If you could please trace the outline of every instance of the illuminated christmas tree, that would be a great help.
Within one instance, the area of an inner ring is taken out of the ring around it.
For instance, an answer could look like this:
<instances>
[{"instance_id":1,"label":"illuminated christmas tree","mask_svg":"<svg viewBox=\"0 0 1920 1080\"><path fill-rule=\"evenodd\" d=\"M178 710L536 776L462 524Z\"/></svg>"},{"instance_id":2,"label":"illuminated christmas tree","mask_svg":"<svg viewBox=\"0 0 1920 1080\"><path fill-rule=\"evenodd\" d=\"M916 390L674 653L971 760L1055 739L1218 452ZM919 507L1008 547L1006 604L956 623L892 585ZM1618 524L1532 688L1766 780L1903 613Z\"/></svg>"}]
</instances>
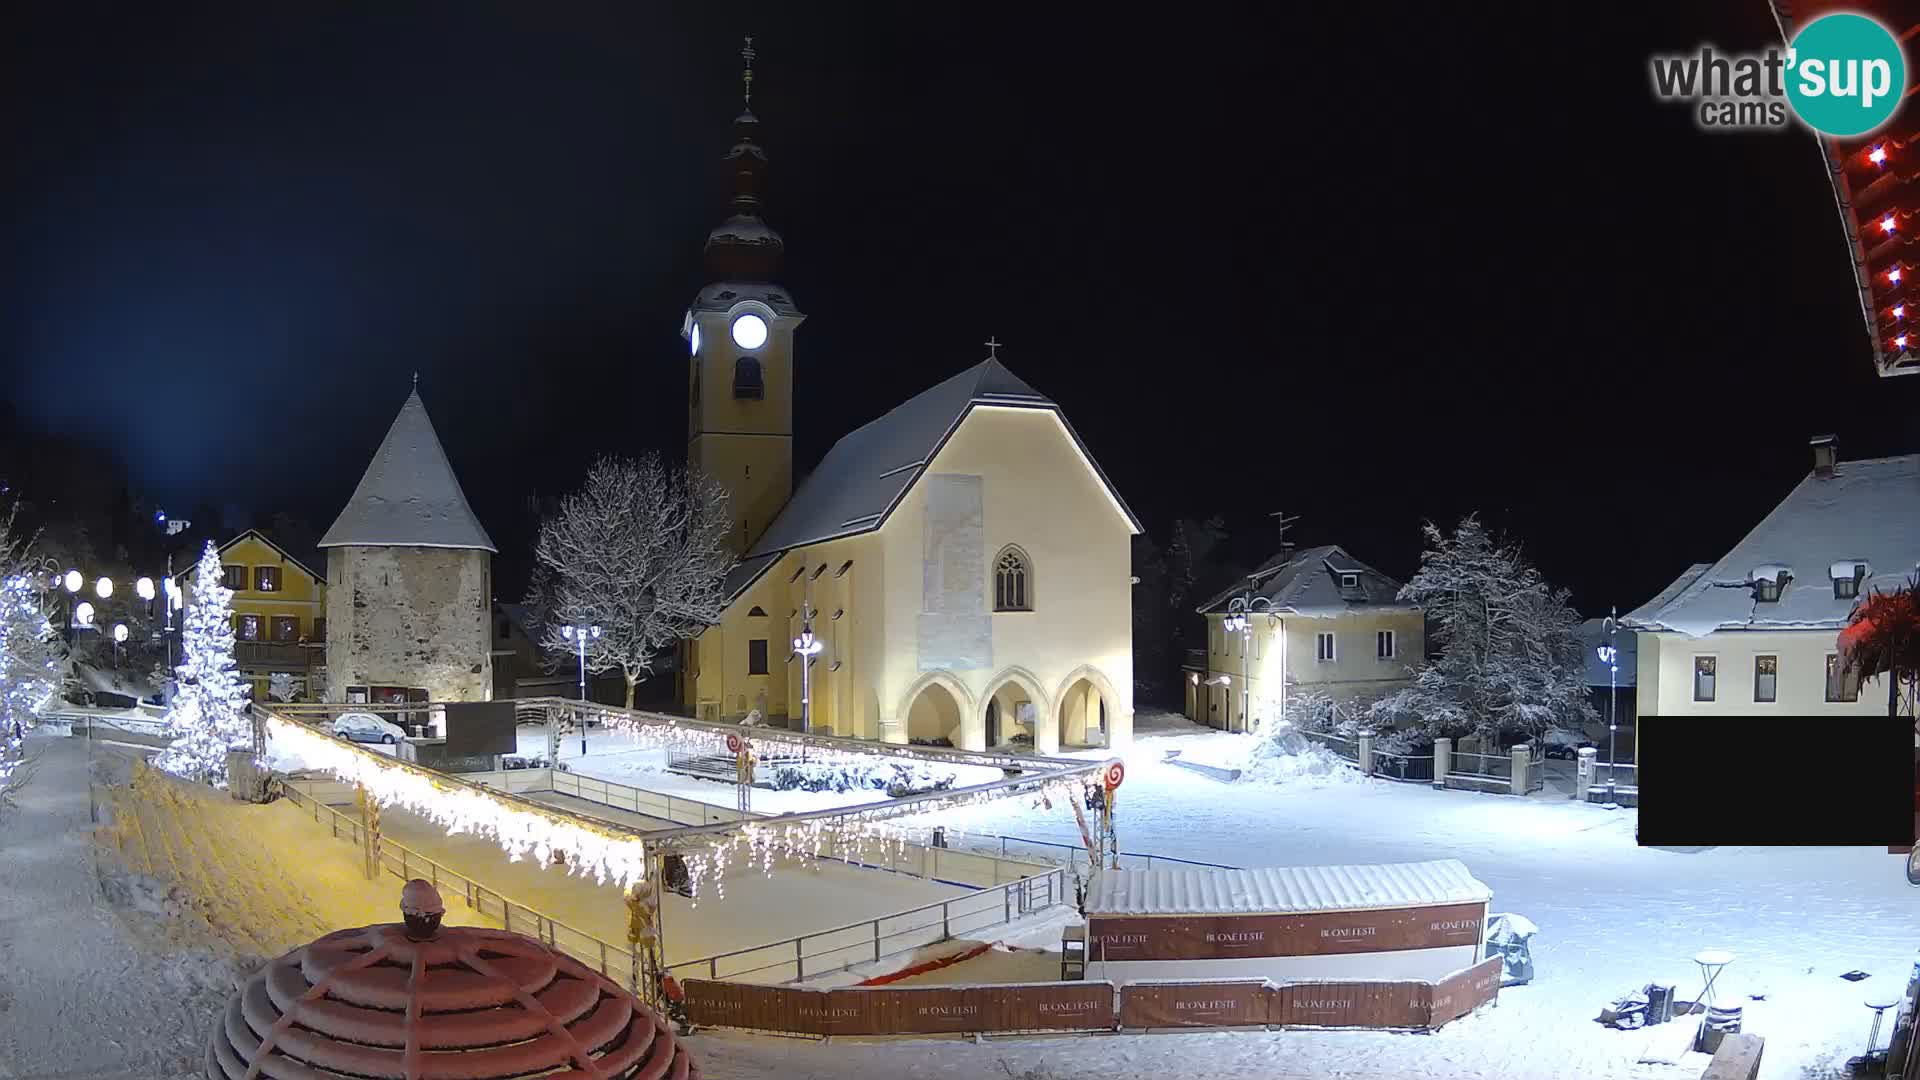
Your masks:
<instances>
[{"instance_id":1,"label":"illuminated christmas tree","mask_svg":"<svg viewBox=\"0 0 1920 1080\"><path fill-rule=\"evenodd\" d=\"M191 599L186 609L183 631L184 662L175 669L180 685L167 715L171 745L153 760L156 766L176 775L222 788L227 786L227 752L232 749L250 749L254 743L251 722L244 710L251 687L239 678L234 658L235 637L231 612L232 591L224 585L222 564L212 542L208 542L198 563Z\"/></svg>"}]
</instances>

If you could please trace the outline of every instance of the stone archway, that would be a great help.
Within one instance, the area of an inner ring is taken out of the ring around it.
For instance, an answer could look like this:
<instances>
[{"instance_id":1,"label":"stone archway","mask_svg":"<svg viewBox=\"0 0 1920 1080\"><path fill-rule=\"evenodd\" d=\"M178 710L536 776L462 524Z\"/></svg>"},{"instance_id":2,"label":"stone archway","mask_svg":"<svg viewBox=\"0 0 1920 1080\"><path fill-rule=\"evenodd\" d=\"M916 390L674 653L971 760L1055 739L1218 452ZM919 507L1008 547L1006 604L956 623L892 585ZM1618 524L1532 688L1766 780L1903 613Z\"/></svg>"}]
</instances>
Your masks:
<instances>
[{"instance_id":1,"label":"stone archway","mask_svg":"<svg viewBox=\"0 0 1920 1080\"><path fill-rule=\"evenodd\" d=\"M959 748L980 749L983 740L982 717L971 695L957 678L945 671L932 671L924 674L911 685L902 697L895 715L902 741L910 742L915 739L946 738Z\"/></svg>"},{"instance_id":2,"label":"stone archway","mask_svg":"<svg viewBox=\"0 0 1920 1080\"><path fill-rule=\"evenodd\" d=\"M1113 745L1115 725L1119 719L1120 699L1110 682L1100 670L1090 665L1082 665L1067 676L1053 699L1059 745L1077 747ZM1130 742L1130 716L1126 734Z\"/></svg>"},{"instance_id":3,"label":"stone archway","mask_svg":"<svg viewBox=\"0 0 1920 1080\"><path fill-rule=\"evenodd\" d=\"M1024 727L1032 737L1035 750L1042 754L1052 754L1058 751L1058 726L1048 696L1042 691L1039 679L1024 667L1012 666L1001 670L988 681L988 689L981 697L983 713L987 708L997 706L1000 738L1003 742ZM1030 718L1021 720L1021 704L1031 704ZM991 748L991 741L985 741L986 748ZM992 734L983 730L983 736Z\"/></svg>"}]
</instances>

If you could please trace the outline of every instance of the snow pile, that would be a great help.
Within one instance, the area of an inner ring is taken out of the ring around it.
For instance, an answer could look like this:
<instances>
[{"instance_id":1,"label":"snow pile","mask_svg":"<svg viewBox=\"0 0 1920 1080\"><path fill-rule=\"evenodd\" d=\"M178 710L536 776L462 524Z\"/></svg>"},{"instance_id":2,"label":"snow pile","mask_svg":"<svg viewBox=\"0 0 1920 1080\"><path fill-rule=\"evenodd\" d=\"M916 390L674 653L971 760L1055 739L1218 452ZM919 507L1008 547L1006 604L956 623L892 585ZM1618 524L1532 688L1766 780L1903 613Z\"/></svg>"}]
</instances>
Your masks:
<instances>
[{"instance_id":1,"label":"snow pile","mask_svg":"<svg viewBox=\"0 0 1920 1080\"><path fill-rule=\"evenodd\" d=\"M1257 733L1246 757L1240 782L1273 785L1312 785L1362 783L1366 779L1342 758L1323 745L1310 739L1290 723L1282 721L1264 727Z\"/></svg>"}]
</instances>

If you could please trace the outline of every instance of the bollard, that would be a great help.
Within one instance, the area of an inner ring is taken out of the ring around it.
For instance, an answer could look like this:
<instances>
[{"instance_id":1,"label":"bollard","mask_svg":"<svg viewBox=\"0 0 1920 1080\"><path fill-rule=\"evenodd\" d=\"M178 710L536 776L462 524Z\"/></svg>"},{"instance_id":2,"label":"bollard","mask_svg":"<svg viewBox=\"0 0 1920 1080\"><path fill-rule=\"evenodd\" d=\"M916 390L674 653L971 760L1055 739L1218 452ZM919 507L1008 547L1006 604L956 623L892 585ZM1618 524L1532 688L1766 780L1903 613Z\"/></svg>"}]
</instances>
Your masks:
<instances>
[{"instance_id":1,"label":"bollard","mask_svg":"<svg viewBox=\"0 0 1920 1080\"><path fill-rule=\"evenodd\" d=\"M1364 774L1370 775L1374 772L1373 757L1373 745L1374 733L1370 730L1362 730L1357 733L1358 749L1357 753L1359 766Z\"/></svg>"},{"instance_id":2,"label":"bollard","mask_svg":"<svg viewBox=\"0 0 1920 1080\"><path fill-rule=\"evenodd\" d=\"M1529 743L1522 743L1513 747L1510 752L1511 770L1511 781L1510 792L1515 795L1526 796L1528 789L1528 769L1530 762L1531 748Z\"/></svg>"},{"instance_id":3,"label":"bollard","mask_svg":"<svg viewBox=\"0 0 1920 1080\"><path fill-rule=\"evenodd\" d=\"M1447 784L1452 748L1452 738L1441 737L1434 741L1434 769L1433 788L1444 789Z\"/></svg>"}]
</instances>

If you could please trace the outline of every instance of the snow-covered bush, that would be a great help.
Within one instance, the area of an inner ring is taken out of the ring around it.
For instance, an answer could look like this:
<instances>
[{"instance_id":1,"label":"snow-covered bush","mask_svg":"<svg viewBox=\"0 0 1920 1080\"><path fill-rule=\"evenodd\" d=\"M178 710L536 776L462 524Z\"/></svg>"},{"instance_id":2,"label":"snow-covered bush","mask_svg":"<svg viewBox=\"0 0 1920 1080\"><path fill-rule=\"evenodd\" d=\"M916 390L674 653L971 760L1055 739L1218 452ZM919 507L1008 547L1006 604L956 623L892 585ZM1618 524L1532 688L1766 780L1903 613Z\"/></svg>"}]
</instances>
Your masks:
<instances>
[{"instance_id":1,"label":"snow-covered bush","mask_svg":"<svg viewBox=\"0 0 1920 1080\"><path fill-rule=\"evenodd\" d=\"M11 787L24 782L28 771L24 736L60 688L59 665L64 653L58 636L43 612L39 579L28 562L27 544L13 533L14 514L10 509L0 520L0 801Z\"/></svg>"},{"instance_id":2,"label":"snow-covered bush","mask_svg":"<svg viewBox=\"0 0 1920 1080\"><path fill-rule=\"evenodd\" d=\"M780 764L774 768L771 781L776 790L832 791L841 793L858 790L881 791L895 797L927 791L948 790L957 779L952 772L939 773L925 765L915 766L900 761L881 764L801 762Z\"/></svg>"},{"instance_id":3,"label":"snow-covered bush","mask_svg":"<svg viewBox=\"0 0 1920 1080\"><path fill-rule=\"evenodd\" d=\"M1245 781L1274 784L1293 782L1346 782L1361 778L1340 756L1289 722L1279 721L1264 725L1256 733L1242 770L1241 779Z\"/></svg>"}]
</instances>

